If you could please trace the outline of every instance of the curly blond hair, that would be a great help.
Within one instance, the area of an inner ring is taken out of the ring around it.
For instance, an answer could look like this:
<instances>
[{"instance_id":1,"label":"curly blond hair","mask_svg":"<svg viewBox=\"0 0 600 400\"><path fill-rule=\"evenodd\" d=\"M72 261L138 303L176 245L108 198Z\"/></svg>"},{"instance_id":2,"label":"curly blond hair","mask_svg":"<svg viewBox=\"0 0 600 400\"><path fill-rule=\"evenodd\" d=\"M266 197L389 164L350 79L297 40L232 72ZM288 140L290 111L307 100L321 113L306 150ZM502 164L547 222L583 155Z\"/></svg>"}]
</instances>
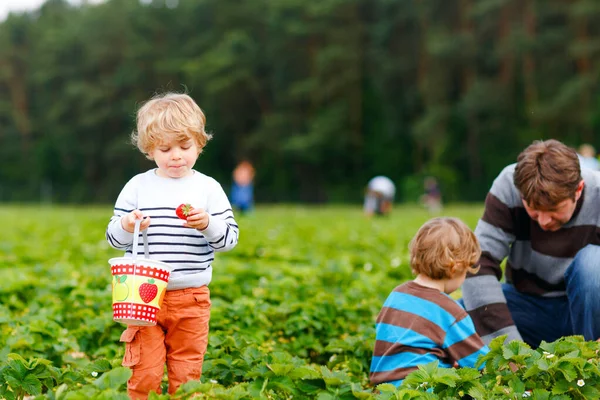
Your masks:
<instances>
[{"instance_id":1,"label":"curly blond hair","mask_svg":"<svg viewBox=\"0 0 600 400\"><path fill-rule=\"evenodd\" d=\"M410 243L410 263L413 273L424 275L434 280L450 279L464 272L476 273L480 267L474 265L479 261L481 253L479 242L470 228L458 218L444 217L437 217L426 222L418 231Z\"/></svg>"},{"instance_id":2,"label":"curly blond hair","mask_svg":"<svg viewBox=\"0 0 600 400\"><path fill-rule=\"evenodd\" d=\"M212 136L205 131L206 118L202 110L190 96L186 94L168 92L157 95L143 104L136 113L137 130L132 133L131 139L141 152L147 156L168 136L173 134L178 141L185 141L191 138L195 141L199 149L200 153Z\"/></svg>"}]
</instances>

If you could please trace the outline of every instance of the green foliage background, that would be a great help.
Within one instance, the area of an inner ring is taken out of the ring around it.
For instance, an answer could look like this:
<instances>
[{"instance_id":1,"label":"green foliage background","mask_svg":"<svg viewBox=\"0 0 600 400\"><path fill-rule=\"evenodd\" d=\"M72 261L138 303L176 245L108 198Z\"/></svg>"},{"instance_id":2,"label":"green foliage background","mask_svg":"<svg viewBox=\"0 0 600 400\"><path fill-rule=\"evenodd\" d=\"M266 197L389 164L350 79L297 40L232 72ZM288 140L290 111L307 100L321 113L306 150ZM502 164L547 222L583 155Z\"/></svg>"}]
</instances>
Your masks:
<instances>
[{"instance_id":1,"label":"green foliage background","mask_svg":"<svg viewBox=\"0 0 600 400\"><path fill-rule=\"evenodd\" d=\"M212 303L209 344L203 367L202 380L189 382L175 395L153 395L152 400L192 398L197 391L202 399L395 399L476 399L522 399L527 391L536 400L592 399L600 397L599 343L572 336L553 343L544 343L536 351L517 341L504 346L501 338L492 343L483 375L473 369L442 369L430 363L408 377L400 391L388 384L373 388L367 379L375 337L375 318L392 288L411 278L408 260L408 243L421 224L431 216L422 208L399 206L389 218L366 219L358 207L259 207L254 214L237 217L241 231L240 242L234 251L218 254L210 287ZM131 372L120 365L125 347L118 340L124 327L112 320L111 276L108 259L122 254L108 247L103 235L112 211L111 207L68 207L0 206L0 219L7 228L0 231L0 398L11 400L127 400L125 384ZM461 218L473 228L482 211L479 206L454 206L445 209L445 214Z\"/></svg>"},{"instance_id":2,"label":"green foliage background","mask_svg":"<svg viewBox=\"0 0 600 400\"><path fill-rule=\"evenodd\" d=\"M598 86L600 43L600 3L595 0L431 0L409 1L375 0L178 0L109 0L98 6L71 7L65 0L50 0L34 14L12 15L0 25L0 201L43 200L112 203L125 180L152 165L128 143L136 107L157 91L186 89L206 111L209 130L216 134L197 166L227 186L233 166L244 157L256 164L258 201L359 201L366 181L376 174L387 174L400 186L400 200L416 200L425 174L439 177L446 201L482 200L495 175L534 139L556 138L574 146L586 141L599 147L600 101Z\"/></svg>"},{"instance_id":3,"label":"green foliage background","mask_svg":"<svg viewBox=\"0 0 600 400\"><path fill-rule=\"evenodd\" d=\"M254 214L237 217L241 232L240 243L233 251L218 255L210 287L212 303L209 348L204 365L204 382L214 380L226 387L269 377L267 364L324 367L331 372L343 371L344 381L365 385L374 341L374 322L384 300L393 288L412 276L408 267L408 242L418 228L429 216L425 210L417 208L398 208L391 218L366 220L357 207L280 207L258 208ZM71 371L87 371L89 362L104 359L118 367L124 351L118 338L125 327L112 321L111 278L108 259L123 254L107 246L104 234L112 209L108 207L0 207L0 218L9 228L0 231L0 360L6 360L9 353L16 353L25 359L40 358L49 361L56 369L68 366ZM462 217L473 226L481 209L457 206L448 210L450 214ZM267 355L276 358L269 363Z\"/></svg>"}]
</instances>

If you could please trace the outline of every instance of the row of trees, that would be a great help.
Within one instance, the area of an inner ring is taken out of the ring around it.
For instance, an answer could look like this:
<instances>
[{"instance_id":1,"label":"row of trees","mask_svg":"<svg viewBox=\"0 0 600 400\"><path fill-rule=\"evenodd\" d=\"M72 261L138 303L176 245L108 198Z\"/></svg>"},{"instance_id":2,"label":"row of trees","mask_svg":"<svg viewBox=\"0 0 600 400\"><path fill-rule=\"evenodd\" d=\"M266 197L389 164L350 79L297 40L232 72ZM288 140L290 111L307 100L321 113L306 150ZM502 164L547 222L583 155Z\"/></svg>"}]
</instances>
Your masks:
<instances>
[{"instance_id":1,"label":"row of trees","mask_svg":"<svg viewBox=\"0 0 600 400\"><path fill-rule=\"evenodd\" d=\"M574 146L586 141L600 147L600 99L598 88L600 41L600 2L593 0L252 0L109 0L102 4L74 7L64 0L50 0L35 13L11 15L0 26L0 200L37 200L41 191L56 201L113 202L124 181L152 165L128 142L137 106L159 90L188 91L206 112L209 130L215 134L196 167L220 180L227 187L233 167L242 157L253 161L257 169L257 198L264 201L328 201L358 200L369 177L385 173L399 184L401 200L415 199L422 190L422 178L430 174L439 178L447 200L481 200L499 169L514 160L521 149L535 139L556 138Z\"/></svg>"}]
</instances>

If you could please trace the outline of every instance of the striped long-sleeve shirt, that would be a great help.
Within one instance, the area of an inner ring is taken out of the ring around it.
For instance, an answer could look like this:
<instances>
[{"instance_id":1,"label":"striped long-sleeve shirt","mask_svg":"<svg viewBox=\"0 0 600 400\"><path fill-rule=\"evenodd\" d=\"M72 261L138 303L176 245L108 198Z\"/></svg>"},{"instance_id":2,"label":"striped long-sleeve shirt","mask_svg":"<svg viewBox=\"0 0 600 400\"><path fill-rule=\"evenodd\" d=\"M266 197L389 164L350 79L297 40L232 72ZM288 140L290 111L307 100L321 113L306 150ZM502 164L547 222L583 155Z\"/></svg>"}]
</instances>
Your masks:
<instances>
[{"instance_id":1,"label":"striped long-sleeve shirt","mask_svg":"<svg viewBox=\"0 0 600 400\"><path fill-rule=\"evenodd\" d=\"M513 181L513 176L516 164L505 168L494 182L486 198L484 214L476 226L475 233L482 247L481 267L477 275L468 275L462 288L465 307L473 319L477 331L487 343L497 336L508 334L507 340L522 340L511 316L499 281L502 277L501 262L507 258L505 269L507 282L512 283L518 291L535 295L552 297L566 295L564 273L573 260L577 252L588 244L600 245L600 173L582 168L582 174L585 184L584 189L570 221L558 230L553 232L542 230L536 221L531 219L524 208L520 194Z\"/></svg>"},{"instance_id":2,"label":"striped long-sleeve shirt","mask_svg":"<svg viewBox=\"0 0 600 400\"><path fill-rule=\"evenodd\" d=\"M474 367L478 357L490 351L475 331L473 322L465 310L449 296L435 289L422 286L412 281L396 287L386 300L378 316L376 326L376 341L370 371L370 379L373 384L390 383L398 386L406 376L420 365L438 360L440 367L452 368L455 361L461 367Z\"/></svg>"},{"instance_id":3,"label":"striped long-sleeve shirt","mask_svg":"<svg viewBox=\"0 0 600 400\"><path fill-rule=\"evenodd\" d=\"M239 229L234 217L230 203L220 184L214 179L196 171L190 176L177 179L159 177L153 169L134 177L124 186L116 202L113 215L107 227L106 236L109 244L114 248L125 251L125 256L132 255L133 235L122 228L120 218L137 208L152 219L147 231L149 246L149 258L159 260L168 263L174 268L170 277L167 290L171 290L208 285L212 277L212 266L215 252L229 251L238 243ZM184 221L177 217L175 211L178 205L188 203L195 208L204 208L209 214L209 225L204 231L183 227ZM138 255L144 255L143 241L140 233Z\"/></svg>"}]
</instances>

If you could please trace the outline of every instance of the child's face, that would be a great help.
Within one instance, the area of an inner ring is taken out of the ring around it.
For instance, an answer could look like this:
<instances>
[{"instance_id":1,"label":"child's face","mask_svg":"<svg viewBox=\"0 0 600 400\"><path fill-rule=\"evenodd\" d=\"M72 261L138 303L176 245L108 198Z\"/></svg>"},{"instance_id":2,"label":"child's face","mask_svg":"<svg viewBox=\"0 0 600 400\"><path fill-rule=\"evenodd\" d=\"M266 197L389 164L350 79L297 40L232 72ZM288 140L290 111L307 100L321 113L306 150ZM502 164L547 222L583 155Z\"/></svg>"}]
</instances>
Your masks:
<instances>
[{"instance_id":1,"label":"child's face","mask_svg":"<svg viewBox=\"0 0 600 400\"><path fill-rule=\"evenodd\" d=\"M179 140L175 136L167 137L156 146L148 155L156 162L158 169L157 174L162 177L176 178L181 178L191 174L194 165L199 155L200 150L197 144L191 137L183 141Z\"/></svg>"}]
</instances>

